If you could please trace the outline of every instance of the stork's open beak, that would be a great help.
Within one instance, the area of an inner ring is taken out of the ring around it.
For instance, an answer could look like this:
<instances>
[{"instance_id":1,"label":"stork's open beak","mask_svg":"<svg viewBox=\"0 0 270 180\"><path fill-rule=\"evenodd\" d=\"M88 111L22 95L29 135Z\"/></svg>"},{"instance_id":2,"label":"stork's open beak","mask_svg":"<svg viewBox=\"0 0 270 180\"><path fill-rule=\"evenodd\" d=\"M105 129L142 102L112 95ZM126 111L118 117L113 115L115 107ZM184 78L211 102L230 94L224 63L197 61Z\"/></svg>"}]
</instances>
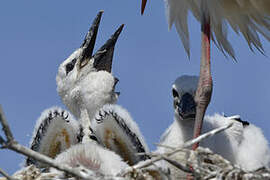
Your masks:
<instances>
[{"instance_id":1,"label":"stork's open beak","mask_svg":"<svg viewBox=\"0 0 270 180\"><path fill-rule=\"evenodd\" d=\"M104 45L93 55L92 55L95 44L99 26L101 18L103 11L100 11L97 15L92 24L81 46L82 50L82 52L79 58L79 68L81 69L86 65L87 65L90 60L93 59L93 65L94 67L97 71L104 70L110 73L111 71L113 57L114 49L115 45L120 34L124 26L123 24L122 24Z\"/></svg>"},{"instance_id":2,"label":"stork's open beak","mask_svg":"<svg viewBox=\"0 0 270 180\"><path fill-rule=\"evenodd\" d=\"M184 93L186 94L183 94L179 103L177 104L176 105L178 115L184 120L191 119L195 119L196 111L196 104L194 100L193 96L188 93Z\"/></svg>"},{"instance_id":3,"label":"stork's open beak","mask_svg":"<svg viewBox=\"0 0 270 180\"><path fill-rule=\"evenodd\" d=\"M81 68L85 66L88 62L92 56L93 51L95 44L97 35L100 22L103 11L100 11L97 15L92 24L84 40L84 41L81 46L82 50L82 53L79 58L79 67Z\"/></svg>"},{"instance_id":4,"label":"stork's open beak","mask_svg":"<svg viewBox=\"0 0 270 180\"><path fill-rule=\"evenodd\" d=\"M141 15L143 15L144 11L146 6L147 0L142 0L141 9Z\"/></svg>"},{"instance_id":5,"label":"stork's open beak","mask_svg":"<svg viewBox=\"0 0 270 180\"><path fill-rule=\"evenodd\" d=\"M98 70L96 71L104 70L108 72L111 72L112 62L113 60L114 48L118 38L124 26L124 24L122 24L115 32L99 50L94 54L92 58L94 58L94 67Z\"/></svg>"}]
</instances>

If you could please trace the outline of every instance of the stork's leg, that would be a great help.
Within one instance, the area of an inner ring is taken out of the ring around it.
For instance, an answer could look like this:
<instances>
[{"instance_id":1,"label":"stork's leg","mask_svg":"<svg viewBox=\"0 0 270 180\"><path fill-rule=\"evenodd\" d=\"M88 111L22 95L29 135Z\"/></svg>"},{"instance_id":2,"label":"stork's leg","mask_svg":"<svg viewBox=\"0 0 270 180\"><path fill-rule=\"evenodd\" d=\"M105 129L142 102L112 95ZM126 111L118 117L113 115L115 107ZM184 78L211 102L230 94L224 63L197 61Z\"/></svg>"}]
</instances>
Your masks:
<instances>
[{"instance_id":1,"label":"stork's leg","mask_svg":"<svg viewBox=\"0 0 270 180\"><path fill-rule=\"evenodd\" d=\"M199 81L195 97L196 109L196 115L195 120L194 133L193 138L195 138L199 136L201 132L205 112L209 103L211 99L212 91L212 80L210 68L210 39L211 41L210 32L210 17L206 14L204 14L201 26L202 33L201 48L201 55L200 74ZM193 145L192 149L194 150L198 147L199 143L197 143Z\"/></svg>"}]
</instances>

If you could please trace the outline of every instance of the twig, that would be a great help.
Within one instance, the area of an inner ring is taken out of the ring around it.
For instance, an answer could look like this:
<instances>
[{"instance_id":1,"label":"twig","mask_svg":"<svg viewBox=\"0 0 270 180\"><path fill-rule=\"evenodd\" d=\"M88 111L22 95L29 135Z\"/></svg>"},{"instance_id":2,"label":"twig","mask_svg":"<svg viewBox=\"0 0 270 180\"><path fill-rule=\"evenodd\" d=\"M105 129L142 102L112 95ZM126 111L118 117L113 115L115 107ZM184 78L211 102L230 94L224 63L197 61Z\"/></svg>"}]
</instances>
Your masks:
<instances>
[{"instance_id":1,"label":"twig","mask_svg":"<svg viewBox=\"0 0 270 180\"><path fill-rule=\"evenodd\" d=\"M13 178L7 174L4 170L0 168L0 174L1 174L9 180L19 180L14 178Z\"/></svg>"},{"instance_id":2,"label":"twig","mask_svg":"<svg viewBox=\"0 0 270 180\"><path fill-rule=\"evenodd\" d=\"M184 143L182 147L180 146L178 149L181 147L182 148L186 148L191 146L196 143L198 143L207 138L212 136L225 130L229 128L233 125L233 122L231 122L231 123L225 126L218 128L217 128L206 133L194 139L188 141Z\"/></svg>"},{"instance_id":3,"label":"twig","mask_svg":"<svg viewBox=\"0 0 270 180\"><path fill-rule=\"evenodd\" d=\"M0 121L2 125L3 130L7 138L7 141L8 143L14 140L12 133L7 122L2 109L2 107L0 104Z\"/></svg>"},{"instance_id":4,"label":"twig","mask_svg":"<svg viewBox=\"0 0 270 180\"><path fill-rule=\"evenodd\" d=\"M154 145L158 146L169 149L174 150L175 150L175 147L172 147L170 146L157 143L154 143Z\"/></svg>"},{"instance_id":5,"label":"twig","mask_svg":"<svg viewBox=\"0 0 270 180\"><path fill-rule=\"evenodd\" d=\"M193 173L193 171L189 170L191 169L181 164L176 161L169 158L163 155L161 155L162 159L166 160L168 162L176 167L181 170L188 173Z\"/></svg>"},{"instance_id":6,"label":"twig","mask_svg":"<svg viewBox=\"0 0 270 180\"><path fill-rule=\"evenodd\" d=\"M215 129L200 136L194 139L188 141L171 152L167 153L164 153L163 156L170 156L180 151L184 148L185 148L189 147L198 142L200 142L205 139L212 136L229 128L234 124L232 123L231 123L227 125L226 126ZM158 156L160 157L156 157L149 160L144 161L144 163L142 163L135 165L131 167L126 168L125 170L121 172L121 174L125 174L128 172L133 170L134 169L139 169L150 166L152 164L157 161L162 160L162 156Z\"/></svg>"},{"instance_id":7,"label":"twig","mask_svg":"<svg viewBox=\"0 0 270 180\"><path fill-rule=\"evenodd\" d=\"M7 141L3 141L5 140L1 137L0 139L2 139L0 141L3 146L3 148L6 148L15 151L28 157L34 158L35 159L41 162L57 169L68 173L77 177L79 177L83 179L91 179L89 176L85 175L78 170L66 165L57 163L52 159L44 155L30 149L17 143L14 139L4 115L0 104L0 123L2 124L3 128L3 130L7 138Z\"/></svg>"},{"instance_id":8,"label":"twig","mask_svg":"<svg viewBox=\"0 0 270 180\"><path fill-rule=\"evenodd\" d=\"M0 136L0 144L5 144L5 141L1 135ZM0 148L1 148L1 147L0 146Z\"/></svg>"}]
</instances>

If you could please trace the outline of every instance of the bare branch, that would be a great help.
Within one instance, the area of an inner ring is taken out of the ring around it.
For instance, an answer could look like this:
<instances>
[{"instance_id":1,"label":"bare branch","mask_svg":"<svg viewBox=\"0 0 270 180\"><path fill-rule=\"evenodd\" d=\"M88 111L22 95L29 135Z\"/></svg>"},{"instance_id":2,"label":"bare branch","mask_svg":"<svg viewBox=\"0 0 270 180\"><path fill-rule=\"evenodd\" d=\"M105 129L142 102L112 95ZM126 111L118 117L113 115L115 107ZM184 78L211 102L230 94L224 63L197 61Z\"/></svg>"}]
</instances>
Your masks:
<instances>
[{"instance_id":1,"label":"bare branch","mask_svg":"<svg viewBox=\"0 0 270 180\"><path fill-rule=\"evenodd\" d=\"M191 169L181 164L176 161L169 158L165 156L161 155L161 158L165 160L179 169L187 173L193 173L193 171L191 171Z\"/></svg>"},{"instance_id":2,"label":"bare branch","mask_svg":"<svg viewBox=\"0 0 270 180\"><path fill-rule=\"evenodd\" d=\"M0 174L2 174L5 178L6 176L7 180L19 180L14 178L13 178L7 174L4 170L0 168Z\"/></svg>"},{"instance_id":3,"label":"bare branch","mask_svg":"<svg viewBox=\"0 0 270 180\"><path fill-rule=\"evenodd\" d=\"M172 147L170 146L157 143L154 143L154 145L165 148L173 150L175 150L175 147Z\"/></svg>"},{"instance_id":4,"label":"bare branch","mask_svg":"<svg viewBox=\"0 0 270 180\"><path fill-rule=\"evenodd\" d=\"M84 175L79 171L78 170L71 167L63 164L59 164L57 163L52 159L47 156L44 155L32 150L17 143L12 143L8 145L7 148L17 152L24 155L28 157L34 158L34 159L50 166L60 170L64 171L77 177L84 178L88 178Z\"/></svg>"},{"instance_id":5,"label":"bare branch","mask_svg":"<svg viewBox=\"0 0 270 180\"><path fill-rule=\"evenodd\" d=\"M2 107L0 104L0 121L2 125L3 130L7 138L7 141L8 143L14 140L12 133L7 122L2 109Z\"/></svg>"},{"instance_id":6,"label":"bare branch","mask_svg":"<svg viewBox=\"0 0 270 180\"><path fill-rule=\"evenodd\" d=\"M3 137L1 135L0 138L0 146L1 144L4 145L6 143Z\"/></svg>"},{"instance_id":7,"label":"bare branch","mask_svg":"<svg viewBox=\"0 0 270 180\"><path fill-rule=\"evenodd\" d=\"M182 148L186 148L192 146L193 144L198 143L207 138L212 136L225 130L229 128L233 125L233 122L229 123L228 125L218 128L217 128L206 133L194 139L188 141L184 143L182 147L180 145L180 147L176 149Z\"/></svg>"}]
</instances>

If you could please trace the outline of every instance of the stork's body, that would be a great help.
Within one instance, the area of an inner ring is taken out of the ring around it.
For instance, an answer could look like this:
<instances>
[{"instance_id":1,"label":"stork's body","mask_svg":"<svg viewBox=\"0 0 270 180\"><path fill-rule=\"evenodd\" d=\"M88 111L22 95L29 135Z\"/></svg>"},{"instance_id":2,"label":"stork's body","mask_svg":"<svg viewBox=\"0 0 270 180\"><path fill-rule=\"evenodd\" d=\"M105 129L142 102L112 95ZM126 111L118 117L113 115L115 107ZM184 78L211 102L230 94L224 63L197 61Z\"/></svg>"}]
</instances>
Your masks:
<instances>
[{"instance_id":1,"label":"stork's body","mask_svg":"<svg viewBox=\"0 0 270 180\"><path fill-rule=\"evenodd\" d=\"M212 80L210 68L210 40L212 39L224 55L228 54L228 55L235 59L235 53L230 43L227 38L227 24L229 24L234 31L243 35L251 50L254 47L263 53L263 48L258 34L260 34L270 41L270 23L269 19L270 15L270 4L269 0L196 0L198 1L190 0L165 0L166 12L170 28L174 23L188 56L190 56L189 49L190 49L189 42L189 34L187 20L189 11L193 12L192 13L201 24L202 37L200 77L195 99L196 103L196 121L194 129L194 137L197 137L200 133L204 115L211 98L212 90ZM142 13L143 13L147 0L142 0ZM197 144L192 148L194 149L199 145Z\"/></svg>"},{"instance_id":2,"label":"stork's body","mask_svg":"<svg viewBox=\"0 0 270 180\"><path fill-rule=\"evenodd\" d=\"M244 128L243 124L230 117L225 117L219 114L216 114L212 116L205 115L204 122L202 129L202 133L206 133L215 128L221 127L227 125L232 122L234 123L231 128L223 132L205 140L200 143L200 146L205 147L211 149L215 153L219 154L234 164L238 165L242 168L246 170L254 170L264 166L269 167L270 158L270 154L269 150L268 143L263 134L259 128L251 124ZM175 120L166 131L163 135L161 142L161 144L176 147L193 138L193 134L194 124L194 120L181 121ZM159 151L163 152L167 150L167 149L160 147Z\"/></svg>"},{"instance_id":3,"label":"stork's body","mask_svg":"<svg viewBox=\"0 0 270 180\"><path fill-rule=\"evenodd\" d=\"M221 155L228 160L246 170L254 170L264 166L269 167L270 159L270 152L267 141L259 128L253 125L241 120L239 116L225 117L216 113L214 116L206 116L204 119L204 123L202 127L202 132L207 132L213 129L227 125L232 122L234 123L231 128L223 132L201 142L201 146L209 148L214 152ZM194 98L197 85L198 77L194 76L182 76L176 80L173 86L174 106L174 121L170 127L166 131L162 137L161 144L176 147L191 139L192 139L195 122L195 117ZM159 151L166 151L166 148L159 148Z\"/></svg>"}]
</instances>

